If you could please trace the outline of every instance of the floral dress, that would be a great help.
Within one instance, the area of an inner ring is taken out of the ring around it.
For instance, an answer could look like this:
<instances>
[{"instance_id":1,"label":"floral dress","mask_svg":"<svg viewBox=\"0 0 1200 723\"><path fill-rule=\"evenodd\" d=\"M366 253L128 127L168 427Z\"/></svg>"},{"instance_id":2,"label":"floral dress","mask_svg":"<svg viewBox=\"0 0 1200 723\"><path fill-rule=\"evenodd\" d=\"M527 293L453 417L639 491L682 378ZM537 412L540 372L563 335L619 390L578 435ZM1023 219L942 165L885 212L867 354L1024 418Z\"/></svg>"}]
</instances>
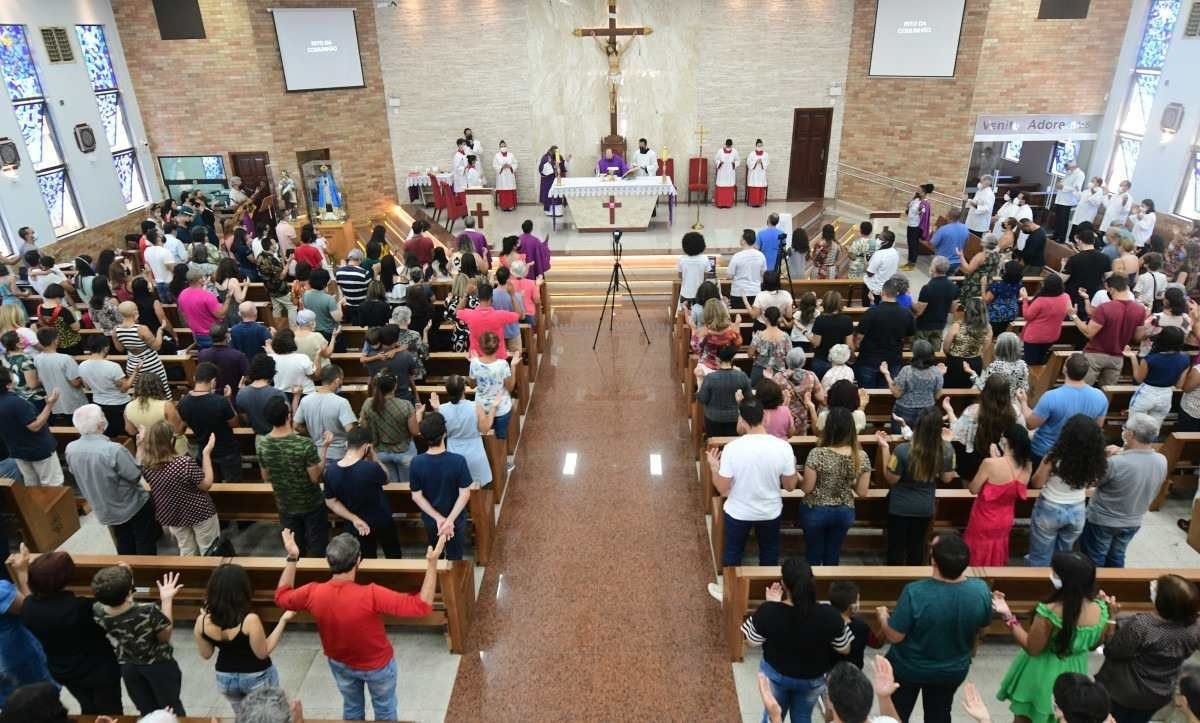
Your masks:
<instances>
[{"instance_id":1,"label":"floral dress","mask_svg":"<svg viewBox=\"0 0 1200 723\"><path fill-rule=\"evenodd\" d=\"M985 257L982 263L973 271L966 275L961 285L960 300L982 297L982 291L984 283L990 280L995 274L1000 265L1000 254L996 251L985 252Z\"/></svg>"},{"instance_id":2,"label":"floral dress","mask_svg":"<svg viewBox=\"0 0 1200 723\"><path fill-rule=\"evenodd\" d=\"M877 242L873 239L865 239L859 238L850 245L849 252L850 260L847 269L847 277L853 279L860 279L864 277L868 262L877 249Z\"/></svg>"},{"instance_id":3,"label":"floral dress","mask_svg":"<svg viewBox=\"0 0 1200 723\"><path fill-rule=\"evenodd\" d=\"M88 307L89 315L94 327L107 336L111 336L115 328L120 324L122 319L118 309L118 300L114 297L108 297L104 302L102 308L98 309Z\"/></svg>"},{"instance_id":4,"label":"floral dress","mask_svg":"<svg viewBox=\"0 0 1200 723\"><path fill-rule=\"evenodd\" d=\"M836 278L836 268L838 261L838 246L834 243L820 244L813 247L811 254L811 262L817 279L831 279Z\"/></svg>"},{"instance_id":5,"label":"floral dress","mask_svg":"<svg viewBox=\"0 0 1200 723\"><path fill-rule=\"evenodd\" d=\"M762 376L772 378L781 373L787 368L786 363L787 356L791 349L791 340L786 336L772 340L767 339L762 331L755 331L752 337L750 346L755 352L754 367L761 370Z\"/></svg>"},{"instance_id":6,"label":"floral dress","mask_svg":"<svg viewBox=\"0 0 1200 723\"><path fill-rule=\"evenodd\" d=\"M1019 292L1023 285L1023 282L1010 282L998 281L991 284L989 288L993 296L993 300L988 305L988 318L992 324L1009 323L1016 319L1019 313Z\"/></svg>"},{"instance_id":7,"label":"floral dress","mask_svg":"<svg viewBox=\"0 0 1200 723\"><path fill-rule=\"evenodd\" d=\"M804 402L805 394L816 390L820 383L815 374L811 371L804 369L798 369L787 374L785 380L791 389L791 395L787 406L792 415L796 435L803 436L808 435L809 419L808 412Z\"/></svg>"},{"instance_id":8,"label":"floral dress","mask_svg":"<svg viewBox=\"0 0 1200 723\"><path fill-rule=\"evenodd\" d=\"M470 341L469 330L465 322L458 318L457 311L461 303L457 295L449 295L445 302L445 316L453 325L450 346L452 351L463 353L469 351ZM472 309L478 307L478 296L469 294L466 299L466 308Z\"/></svg>"},{"instance_id":9,"label":"floral dress","mask_svg":"<svg viewBox=\"0 0 1200 723\"><path fill-rule=\"evenodd\" d=\"M1025 360L1019 359L1014 361L993 360L987 367L975 380L975 386L978 390L983 388L988 377L992 375L1000 375L1006 377L1009 383L1010 397L1014 402L1017 398L1017 392L1022 391L1028 392L1029 386L1029 370Z\"/></svg>"}]
</instances>

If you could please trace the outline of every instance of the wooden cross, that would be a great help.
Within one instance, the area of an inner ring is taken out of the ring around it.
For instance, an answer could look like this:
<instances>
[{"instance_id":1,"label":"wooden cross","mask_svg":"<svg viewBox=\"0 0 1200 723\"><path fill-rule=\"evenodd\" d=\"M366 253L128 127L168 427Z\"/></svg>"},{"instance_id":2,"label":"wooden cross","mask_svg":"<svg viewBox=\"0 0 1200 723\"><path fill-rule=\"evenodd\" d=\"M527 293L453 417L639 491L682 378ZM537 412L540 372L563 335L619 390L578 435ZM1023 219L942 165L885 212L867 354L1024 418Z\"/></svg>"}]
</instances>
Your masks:
<instances>
[{"instance_id":1,"label":"wooden cross","mask_svg":"<svg viewBox=\"0 0 1200 723\"><path fill-rule=\"evenodd\" d=\"M701 123L695 133L698 137L699 147L700 148L699 155L702 155L703 147L703 143L705 135L705 129Z\"/></svg>"},{"instance_id":2,"label":"wooden cross","mask_svg":"<svg viewBox=\"0 0 1200 723\"><path fill-rule=\"evenodd\" d=\"M489 216L490 212L484 209L481 203L477 202L475 208L470 214L476 218L476 226L479 231L483 231L484 227L484 217Z\"/></svg>"},{"instance_id":3,"label":"wooden cross","mask_svg":"<svg viewBox=\"0 0 1200 723\"><path fill-rule=\"evenodd\" d=\"M617 136L617 95L614 75L620 73L620 57L628 46L620 47L617 41L618 37L627 36L632 40L633 36L645 36L653 33L650 27L618 27L616 0L608 0L608 23L607 27L591 28L576 28L573 32L576 37L607 37L605 48L609 65L610 103L610 136Z\"/></svg>"},{"instance_id":4,"label":"wooden cross","mask_svg":"<svg viewBox=\"0 0 1200 723\"><path fill-rule=\"evenodd\" d=\"M610 219L609 221L610 225L615 225L615 213L616 209L622 207L621 203L616 201L614 196L610 195L607 202L602 204L603 207L608 209Z\"/></svg>"}]
</instances>

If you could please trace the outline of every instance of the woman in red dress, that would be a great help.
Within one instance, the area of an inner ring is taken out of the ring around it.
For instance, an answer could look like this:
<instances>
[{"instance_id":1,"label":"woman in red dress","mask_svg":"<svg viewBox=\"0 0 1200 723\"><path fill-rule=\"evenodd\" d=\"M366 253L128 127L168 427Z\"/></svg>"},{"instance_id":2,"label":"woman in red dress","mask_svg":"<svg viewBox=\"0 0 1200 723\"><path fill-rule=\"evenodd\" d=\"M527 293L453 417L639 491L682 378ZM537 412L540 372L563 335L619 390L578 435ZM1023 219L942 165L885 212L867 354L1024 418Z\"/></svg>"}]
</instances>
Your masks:
<instances>
[{"instance_id":1,"label":"woman in red dress","mask_svg":"<svg viewBox=\"0 0 1200 723\"><path fill-rule=\"evenodd\" d=\"M1032 473L1030 441L1026 429L1018 424L1013 424L1004 432L998 445L992 445L990 456L983 461L968 488L976 497L963 538L970 548L970 565L975 566L1007 566L1009 559L1009 547L1016 500L1027 498L1027 484Z\"/></svg>"}]
</instances>

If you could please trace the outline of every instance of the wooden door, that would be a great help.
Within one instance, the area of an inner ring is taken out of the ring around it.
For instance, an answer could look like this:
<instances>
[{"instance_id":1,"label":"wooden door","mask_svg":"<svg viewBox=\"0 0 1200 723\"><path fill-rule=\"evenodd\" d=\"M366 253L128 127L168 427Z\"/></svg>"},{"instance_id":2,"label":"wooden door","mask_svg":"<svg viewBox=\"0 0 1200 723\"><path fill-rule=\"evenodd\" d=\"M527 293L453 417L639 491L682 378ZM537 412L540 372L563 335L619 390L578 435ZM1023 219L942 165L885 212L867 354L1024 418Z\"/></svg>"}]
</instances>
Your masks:
<instances>
[{"instance_id":1,"label":"wooden door","mask_svg":"<svg viewBox=\"0 0 1200 723\"><path fill-rule=\"evenodd\" d=\"M825 184L832 119L832 108L801 108L794 111L794 117L787 197L788 201L820 199L825 196Z\"/></svg>"},{"instance_id":2,"label":"wooden door","mask_svg":"<svg viewBox=\"0 0 1200 723\"><path fill-rule=\"evenodd\" d=\"M241 178L243 191L248 195L253 195L260 182L269 181L268 170L269 158L267 152L241 152L230 154L234 175Z\"/></svg>"}]
</instances>

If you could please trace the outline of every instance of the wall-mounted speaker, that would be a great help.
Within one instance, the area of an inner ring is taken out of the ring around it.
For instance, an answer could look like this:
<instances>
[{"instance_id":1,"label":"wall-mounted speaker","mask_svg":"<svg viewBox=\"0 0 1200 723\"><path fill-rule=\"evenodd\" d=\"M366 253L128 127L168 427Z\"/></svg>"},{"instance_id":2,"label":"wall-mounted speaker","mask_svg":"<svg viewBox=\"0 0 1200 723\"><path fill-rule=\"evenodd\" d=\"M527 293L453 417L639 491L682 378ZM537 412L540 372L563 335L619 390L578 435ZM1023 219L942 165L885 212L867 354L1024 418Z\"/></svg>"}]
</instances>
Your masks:
<instances>
[{"instance_id":1,"label":"wall-mounted speaker","mask_svg":"<svg viewBox=\"0 0 1200 723\"><path fill-rule=\"evenodd\" d=\"M20 165L20 158L18 149L16 143L10 139L6 138L0 138L0 170L5 171L16 170Z\"/></svg>"},{"instance_id":2,"label":"wall-mounted speaker","mask_svg":"<svg viewBox=\"0 0 1200 723\"><path fill-rule=\"evenodd\" d=\"M1161 117L1160 127L1163 132L1173 134L1178 132L1181 128L1184 115L1184 105L1173 101L1166 106Z\"/></svg>"},{"instance_id":3,"label":"wall-mounted speaker","mask_svg":"<svg viewBox=\"0 0 1200 723\"><path fill-rule=\"evenodd\" d=\"M91 127L85 123L79 123L74 128L74 134L77 145L81 152L86 153L94 152L97 144L95 134Z\"/></svg>"}]
</instances>

